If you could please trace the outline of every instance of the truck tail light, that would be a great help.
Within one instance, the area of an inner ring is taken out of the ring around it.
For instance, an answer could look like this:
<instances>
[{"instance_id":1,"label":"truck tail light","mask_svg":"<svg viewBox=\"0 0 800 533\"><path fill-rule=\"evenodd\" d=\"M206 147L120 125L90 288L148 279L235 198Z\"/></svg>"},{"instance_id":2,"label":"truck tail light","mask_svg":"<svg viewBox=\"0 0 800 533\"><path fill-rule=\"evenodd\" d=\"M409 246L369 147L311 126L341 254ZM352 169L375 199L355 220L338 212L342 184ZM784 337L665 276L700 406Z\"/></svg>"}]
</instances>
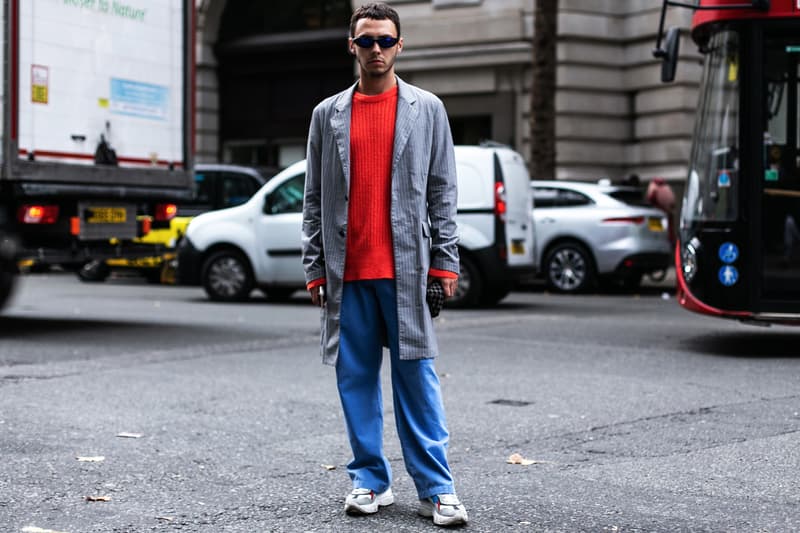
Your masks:
<instances>
[{"instance_id":1,"label":"truck tail light","mask_svg":"<svg viewBox=\"0 0 800 533\"><path fill-rule=\"evenodd\" d=\"M17 213L17 218L20 223L27 224L53 224L57 221L59 213L59 207L55 205L21 205Z\"/></svg>"},{"instance_id":2,"label":"truck tail light","mask_svg":"<svg viewBox=\"0 0 800 533\"><path fill-rule=\"evenodd\" d=\"M152 229L152 217L146 216L140 218L138 221L138 236L142 237L148 234Z\"/></svg>"},{"instance_id":3,"label":"truck tail light","mask_svg":"<svg viewBox=\"0 0 800 533\"><path fill-rule=\"evenodd\" d=\"M155 217L154 217L156 221L168 221L175 217L177 213L177 204L167 203L165 204L157 204L155 210Z\"/></svg>"}]
</instances>

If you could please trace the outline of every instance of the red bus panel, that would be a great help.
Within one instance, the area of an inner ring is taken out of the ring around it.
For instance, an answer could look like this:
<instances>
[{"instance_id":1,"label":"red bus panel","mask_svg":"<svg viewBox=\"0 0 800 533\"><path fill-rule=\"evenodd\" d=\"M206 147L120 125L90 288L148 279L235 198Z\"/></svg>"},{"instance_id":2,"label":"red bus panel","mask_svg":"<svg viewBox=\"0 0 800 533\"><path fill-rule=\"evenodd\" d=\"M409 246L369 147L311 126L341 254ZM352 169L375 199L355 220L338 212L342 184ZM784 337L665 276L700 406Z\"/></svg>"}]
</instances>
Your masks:
<instances>
[{"instance_id":1,"label":"red bus panel","mask_svg":"<svg viewBox=\"0 0 800 533\"><path fill-rule=\"evenodd\" d=\"M769 11L762 11L755 9L734 9L712 10L707 11L701 10L695 11L692 26L693 30L705 24L719 21L743 19L761 19L795 17L800 17L800 0L771 0ZM700 6L704 7L721 6L746 3L746 0L700 0Z\"/></svg>"}]
</instances>

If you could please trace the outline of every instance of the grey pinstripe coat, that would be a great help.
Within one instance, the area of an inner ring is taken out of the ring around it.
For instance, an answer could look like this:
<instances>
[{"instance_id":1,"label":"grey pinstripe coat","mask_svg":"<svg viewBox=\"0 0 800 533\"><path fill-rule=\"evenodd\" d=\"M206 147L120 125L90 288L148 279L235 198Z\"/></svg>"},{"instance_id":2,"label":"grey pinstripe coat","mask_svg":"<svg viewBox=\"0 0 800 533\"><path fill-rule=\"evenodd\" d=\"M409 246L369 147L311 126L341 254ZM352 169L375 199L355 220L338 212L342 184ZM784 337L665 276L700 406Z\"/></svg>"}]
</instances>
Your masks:
<instances>
[{"instance_id":1,"label":"grey pinstripe coat","mask_svg":"<svg viewBox=\"0 0 800 533\"><path fill-rule=\"evenodd\" d=\"M391 182L391 221L397 295L400 359L435 358L438 349L432 321L424 299L429 267L459 273L455 216L457 199L455 162L452 138L444 106L436 96L406 83L398 78L398 96ZM325 364L335 365L339 349L339 330L346 245L350 175L350 130L352 97L356 85L323 101L314 109L309 132L302 232L303 263L307 282L324 277L327 281L327 305L322 309L321 330L321 353Z\"/></svg>"}]
</instances>

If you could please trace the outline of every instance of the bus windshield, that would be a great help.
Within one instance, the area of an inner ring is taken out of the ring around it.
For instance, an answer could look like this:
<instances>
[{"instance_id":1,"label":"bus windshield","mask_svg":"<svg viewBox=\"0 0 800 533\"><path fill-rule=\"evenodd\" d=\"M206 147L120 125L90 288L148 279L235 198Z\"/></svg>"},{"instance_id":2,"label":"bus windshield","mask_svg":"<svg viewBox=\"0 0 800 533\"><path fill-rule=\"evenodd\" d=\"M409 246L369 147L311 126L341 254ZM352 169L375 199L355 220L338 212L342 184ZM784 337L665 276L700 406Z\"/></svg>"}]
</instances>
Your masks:
<instances>
[{"instance_id":1,"label":"bus windshield","mask_svg":"<svg viewBox=\"0 0 800 533\"><path fill-rule=\"evenodd\" d=\"M711 37L706 48L705 65L701 83L698 113L695 129L685 196L681 216L682 226L698 221L735 221L738 215L739 162L739 36L735 31L719 31Z\"/></svg>"}]
</instances>

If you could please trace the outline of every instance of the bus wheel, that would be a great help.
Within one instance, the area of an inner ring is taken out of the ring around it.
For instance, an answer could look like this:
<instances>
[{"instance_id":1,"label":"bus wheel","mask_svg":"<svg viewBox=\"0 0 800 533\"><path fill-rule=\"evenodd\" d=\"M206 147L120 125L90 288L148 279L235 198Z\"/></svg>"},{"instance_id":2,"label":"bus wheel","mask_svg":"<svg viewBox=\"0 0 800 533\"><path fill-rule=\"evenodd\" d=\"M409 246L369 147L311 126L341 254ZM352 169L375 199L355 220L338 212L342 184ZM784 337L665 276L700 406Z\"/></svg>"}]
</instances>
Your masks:
<instances>
[{"instance_id":1,"label":"bus wheel","mask_svg":"<svg viewBox=\"0 0 800 533\"><path fill-rule=\"evenodd\" d=\"M577 293L587 290L594 282L595 276L590 252L581 244L574 242L565 242L557 245L548 253L544 263L544 268L548 285L552 290L563 293Z\"/></svg>"}]
</instances>

